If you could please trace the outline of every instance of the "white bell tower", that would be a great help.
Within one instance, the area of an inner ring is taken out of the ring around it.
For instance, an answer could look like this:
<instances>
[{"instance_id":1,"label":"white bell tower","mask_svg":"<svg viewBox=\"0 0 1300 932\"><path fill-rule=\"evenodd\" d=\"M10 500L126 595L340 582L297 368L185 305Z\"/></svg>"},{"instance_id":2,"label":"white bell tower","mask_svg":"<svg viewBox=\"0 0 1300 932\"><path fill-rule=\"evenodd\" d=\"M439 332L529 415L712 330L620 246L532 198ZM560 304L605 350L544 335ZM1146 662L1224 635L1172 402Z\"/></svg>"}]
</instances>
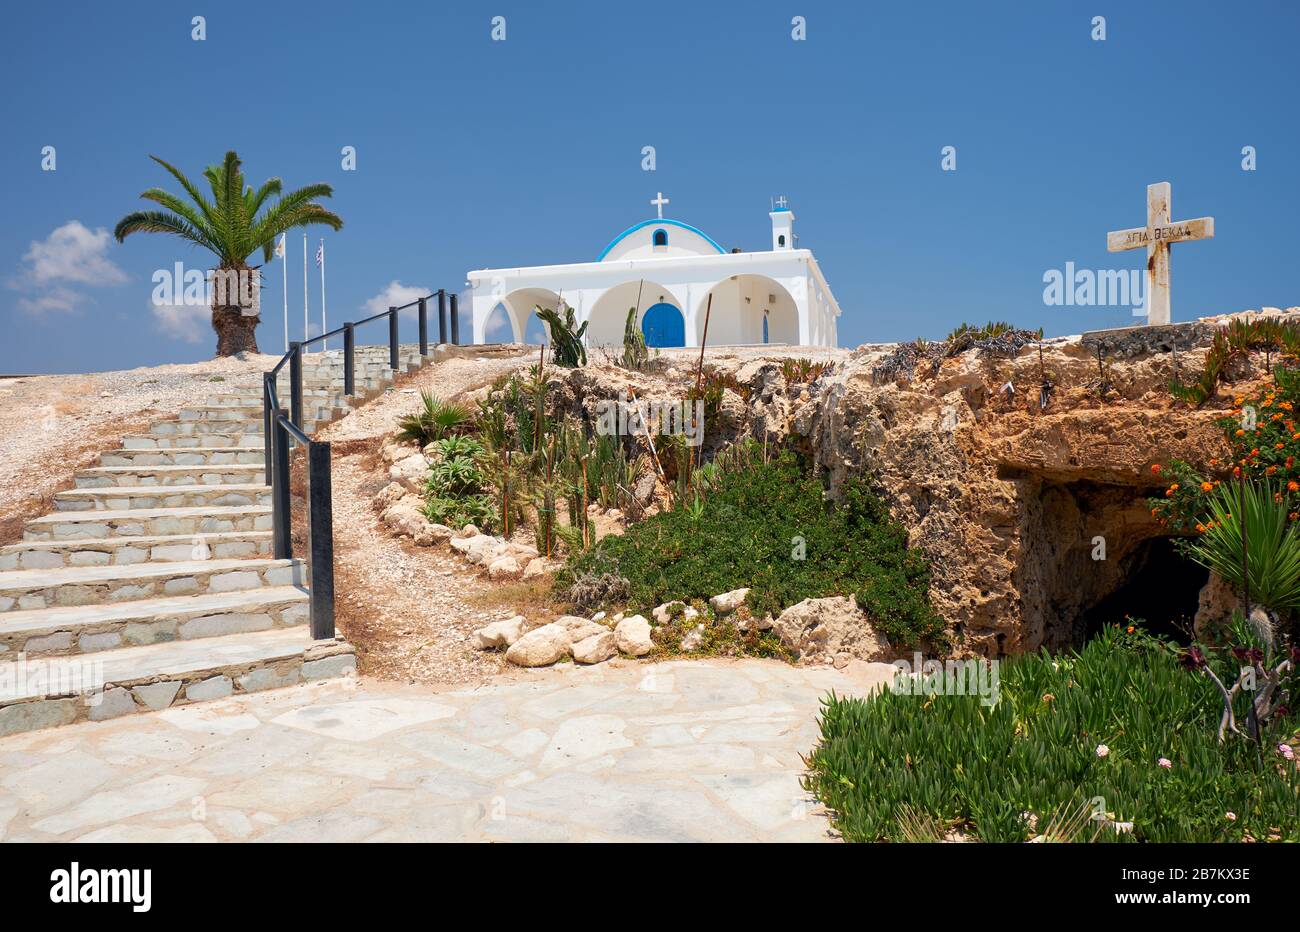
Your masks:
<instances>
[{"instance_id":1,"label":"white bell tower","mask_svg":"<svg viewBox=\"0 0 1300 932\"><path fill-rule=\"evenodd\" d=\"M787 251L794 249L793 223L796 217L788 207L787 197L781 196L775 200L770 215L772 222L772 251Z\"/></svg>"}]
</instances>

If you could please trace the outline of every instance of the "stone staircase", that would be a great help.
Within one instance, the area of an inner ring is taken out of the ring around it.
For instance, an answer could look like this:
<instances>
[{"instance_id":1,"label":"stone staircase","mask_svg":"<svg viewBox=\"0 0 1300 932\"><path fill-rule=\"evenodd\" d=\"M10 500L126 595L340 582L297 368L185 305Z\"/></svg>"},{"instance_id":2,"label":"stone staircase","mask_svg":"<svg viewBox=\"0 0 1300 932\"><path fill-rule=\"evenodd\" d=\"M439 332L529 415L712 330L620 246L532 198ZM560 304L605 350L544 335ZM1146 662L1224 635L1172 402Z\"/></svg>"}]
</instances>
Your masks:
<instances>
[{"instance_id":1,"label":"stone staircase","mask_svg":"<svg viewBox=\"0 0 1300 932\"><path fill-rule=\"evenodd\" d=\"M99 720L339 675L355 667L354 649L343 640L311 641L304 561L271 557L271 506L265 471L260 382L233 386L137 436L124 437L121 448L100 454L100 465L76 472L74 488L54 494L54 512L26 523L22 542L0 547L0 736L84 720ZM307 354L303 359L304 430L310 433L393 384L387 346L356 347L353 397L344 396L342 352ZM403 346L398 370L410 371L424 362L416 347ZM282 406L289 407L290 389L286 365L276 386Z\"/></svg>"}]
</instances>

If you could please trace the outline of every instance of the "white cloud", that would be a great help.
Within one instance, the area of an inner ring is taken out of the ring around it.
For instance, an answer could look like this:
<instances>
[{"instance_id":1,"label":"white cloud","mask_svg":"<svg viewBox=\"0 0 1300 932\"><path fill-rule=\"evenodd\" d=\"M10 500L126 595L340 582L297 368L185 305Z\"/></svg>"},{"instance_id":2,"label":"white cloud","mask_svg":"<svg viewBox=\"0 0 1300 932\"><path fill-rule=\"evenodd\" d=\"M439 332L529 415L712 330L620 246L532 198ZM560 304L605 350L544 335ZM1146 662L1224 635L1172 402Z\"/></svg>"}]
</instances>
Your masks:
<instances>
[{"instance_id":1,"label":"white cloud","mask_svg":"<svg viewBox=\"0 0 1300 932\"><path fill-rule=\"evenodd\" d=\"M385 312L391 307L400 307L430 294L431 290L425 287L404 285L397 280L392 280L383 291L366 301L364 308L367 317ZM412 313L416 310L412 308L406 313Z\"/></svg>"},{"instance_id":2,"label":"white cloud","mask_svg":"<svg viewBox=\"0 0 1300 932\"><path fill-rule=\"evenodd\" d=\"M19 309L25 313L38 315L48 312L74 312L84 300L83 296L74 290L60 286L55 286L47 291L32 297L19 297L18 302Z\"/></svg>"},{"instance_id":3,"label":"white cloud","mask_svg":"<svg viewBox=\"0 0 1300 932\"><path fill-rule=\"evenodd\" d=\"M109 232L102 228L92 231L79 221L72 220L57 228L43 241L32 242L23 260L29 264L26 273L30 281L40 286L57 282L75 282L85 284L121 284L127 280L126 273L103 254L112 240Z\"/></svg>"},{"instance_id":4,"label":"white cloud","mask_svg":"<svg viewBox=\"0 0 1300 932\"><path fill-rule=\"evenodd\" d=\"M118 285L127 281L127 274L105 255L112 240L110 232L102 228L92 230L77 220L72 220L55 229L45 240L32 242L23 257L24 264L18 276L7 283L9 288L26 293L18 301L19 309L29 314L64 313L74 312L90 299L69 285Z\"/></svg>"},{"instance_id":5,"label":"white cloud","mask_svg":"<svg viewBox=\"0 0 1300 932\"><path fill-rule=\"evenodd\" d=\"M172 337L188 343L201 343L211 338L211 324L212 312L209 306L201 305L150 304L150 309L160 330Z\"/></svg>"}]
</instances>

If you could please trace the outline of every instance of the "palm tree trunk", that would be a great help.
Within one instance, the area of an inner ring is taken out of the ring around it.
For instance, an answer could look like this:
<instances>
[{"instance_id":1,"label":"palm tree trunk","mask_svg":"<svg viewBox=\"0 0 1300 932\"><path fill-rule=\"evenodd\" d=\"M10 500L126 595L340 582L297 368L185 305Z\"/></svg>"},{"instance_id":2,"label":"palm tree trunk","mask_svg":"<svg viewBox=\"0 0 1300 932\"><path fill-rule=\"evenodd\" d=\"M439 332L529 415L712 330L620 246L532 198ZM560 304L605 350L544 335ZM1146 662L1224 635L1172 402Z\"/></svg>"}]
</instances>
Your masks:
<instances>
[{"instance_id":1,"label":"palm tree trunk","mask_svg":"<svg viewBox=\"0 0 1300 932\"><path fill-rule=\"evenodd\" d=\"M213 308L212 319L212 326L218 337L216 355L220 357L231 356L242 352L259 353L254 330L260 322L260 317L250 317L243 314L241 308L237 306Z\"/></svg>"},{"instance_id":2,"label":"palm tree trunk","mask_svg":"<svg viewBox=\"0 0 1300 932\"><path fill-rule=\"evenodd\" d=\"M214 271L212 294L212 326L218 337L216 356L221 357L234 355L242 352L259 353L254 331L260 322L260 279L257 271L241 267L236 269L220 268Z\"/></svg>"}]
</instances>

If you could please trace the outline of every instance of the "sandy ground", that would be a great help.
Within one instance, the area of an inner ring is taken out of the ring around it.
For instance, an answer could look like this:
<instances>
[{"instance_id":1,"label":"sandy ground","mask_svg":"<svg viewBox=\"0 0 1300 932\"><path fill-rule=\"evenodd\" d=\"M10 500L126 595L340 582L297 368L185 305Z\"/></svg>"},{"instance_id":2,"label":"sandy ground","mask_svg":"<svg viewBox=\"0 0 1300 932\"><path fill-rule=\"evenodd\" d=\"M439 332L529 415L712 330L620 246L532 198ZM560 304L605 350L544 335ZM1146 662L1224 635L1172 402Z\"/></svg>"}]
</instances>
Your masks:
<instances>
[{"instance_id":1,"label":"sandy ground","mask_svg":"<svg viewBox=\"0 0 1300 932\"><path fill-rule=\"evenodd\" d=\"M365 674L406 682L434 685L479 685L497 674L514 672L499 653L474 650L470 640L475 629L529 607L515 602L528 596L528 587L505 588L488 582L445 547L423 548L389 535L370 506L374 495L388 483L386 467L376 455L382 438L394 431L398 417L418 410L422 388L451 401L533 361L532 351L495 358L453 358L430 364L400 379L394 388L321 431L318 437L332 442L337 623L357 649L360 669Z\"/></svg>"},{"instance_id":2,"label":"sandy ground","mask_svg":"<svg viewBox=\"0 0 1300 932\"><path fill-rule=\"evenodd\" d=\"M99 452L120 447L121 436L143 430L152 422L175 417L179 407L201 403L205 397L236 385L257 384L258 374L275 364L275 357L257 356L242 360L226 358L191 364L168 365L80 375L37 376L0 379L0 544L20 539L23 521L49 512L52 493L70 487L75 470L95 465Z\"/></svg>"}]
</instances>

